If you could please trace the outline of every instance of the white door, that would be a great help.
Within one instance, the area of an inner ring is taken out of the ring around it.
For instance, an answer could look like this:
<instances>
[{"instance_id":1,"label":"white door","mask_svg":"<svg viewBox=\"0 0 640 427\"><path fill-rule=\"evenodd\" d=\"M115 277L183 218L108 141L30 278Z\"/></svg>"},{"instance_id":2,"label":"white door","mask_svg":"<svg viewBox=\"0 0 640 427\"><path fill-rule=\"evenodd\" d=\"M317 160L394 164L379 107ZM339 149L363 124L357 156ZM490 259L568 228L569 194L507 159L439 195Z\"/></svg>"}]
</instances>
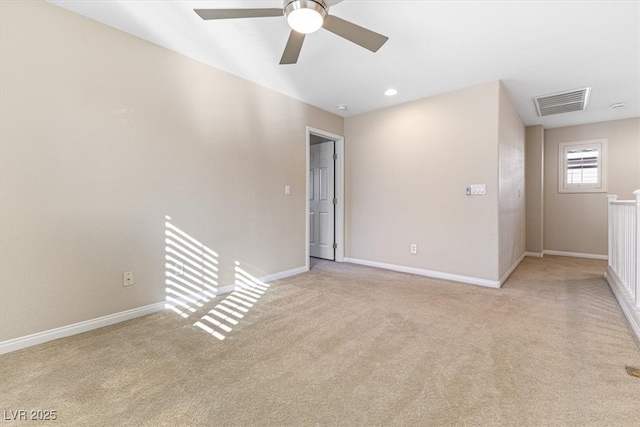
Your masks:
<instances>
[{"instance_id":1,"label":"white door","mask_svg":"<svg viewBox=\"0 0 640 427\"><path fill-rule=\"evenodd\" d=\"M334 140L310 146L310 211L309 226L310 256L332 260L335 260L334 237L335 212L334 207Z\"/></svg>"}]
</instances>

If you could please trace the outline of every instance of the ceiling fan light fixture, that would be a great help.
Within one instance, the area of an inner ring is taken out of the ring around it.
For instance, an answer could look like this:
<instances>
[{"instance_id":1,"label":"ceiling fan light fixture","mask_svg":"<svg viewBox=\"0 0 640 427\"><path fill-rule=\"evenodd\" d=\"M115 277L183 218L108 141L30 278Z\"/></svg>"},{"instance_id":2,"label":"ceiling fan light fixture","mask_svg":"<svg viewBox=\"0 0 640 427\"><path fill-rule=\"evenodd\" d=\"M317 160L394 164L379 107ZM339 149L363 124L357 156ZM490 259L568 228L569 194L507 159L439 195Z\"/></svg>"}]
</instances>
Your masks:
<instances>
[{"instance_id":1,"label":"ceiling fan light fixture","mask_svg":"<svg viewBox=\"0 0 640 427\"><path fill-rule=\"evenodd\" d=\"M327 10L326 6L322 0L317 1L313 0L297 0L289 2L283 10L289 25L294 31L304 34L309 34L314 32L322 27Z\"/></svg>"}]
</instances>

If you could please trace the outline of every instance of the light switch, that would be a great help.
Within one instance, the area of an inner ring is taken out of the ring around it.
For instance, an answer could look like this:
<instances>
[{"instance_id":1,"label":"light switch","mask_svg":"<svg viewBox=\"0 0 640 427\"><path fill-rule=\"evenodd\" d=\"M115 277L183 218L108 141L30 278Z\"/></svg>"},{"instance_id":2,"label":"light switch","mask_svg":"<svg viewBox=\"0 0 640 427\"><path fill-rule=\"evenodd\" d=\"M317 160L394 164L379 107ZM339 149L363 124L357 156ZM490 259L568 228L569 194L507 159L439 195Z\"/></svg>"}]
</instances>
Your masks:
<instances>
[{"instance_id":1,"label":"light switch","mask_svg":"<svg viewBox=\"0 0 640 427\"><path fill-rule=\"evenodd\" d=\"M290 185L285 185L285 195L290 195L291 193L291 189Z\"/></svg>"}]
</instances>

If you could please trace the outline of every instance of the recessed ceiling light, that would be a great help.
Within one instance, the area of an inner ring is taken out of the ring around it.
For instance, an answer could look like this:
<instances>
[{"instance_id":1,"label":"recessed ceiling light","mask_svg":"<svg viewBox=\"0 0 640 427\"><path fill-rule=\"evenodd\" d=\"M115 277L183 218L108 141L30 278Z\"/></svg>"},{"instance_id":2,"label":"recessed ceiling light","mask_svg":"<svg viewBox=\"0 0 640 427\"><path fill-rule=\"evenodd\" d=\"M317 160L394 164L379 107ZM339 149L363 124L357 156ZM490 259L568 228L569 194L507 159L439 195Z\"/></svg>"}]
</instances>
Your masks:
<instances>
[{"instance_id":1,"label":"recessed ceiling light","mask_svg":"<svg viewBox=\"0 0 640 427\"><path fill-rule=\"evenodd\" d=\"M618 102L620 103L615 103L611 105L610 104L610 108L615 109L622 108L626 107L626 103L622 102Z\"/></svg>"},{"instance_id":2,"label":"recessed ceiling light","mask_svg":"<svg viewBox=\"0 0 640 427\"><path fill-rule=\"evenodd\" d=\"M393 96L397 94L398 92L397 90L393 88L389 88L383 93L387 96Z\"/></svg>"},{"instance_id":3,"label":"recessed ceiling light","mask_svg":"<svg viewBox=\"0 0 640 427\"><path fill-rule=\"evenodd\" d=\"M348 109L348 106L344 104L340 104L338 105L337 106L338 110L345 111Z\"/></svg>"}]
</instances>

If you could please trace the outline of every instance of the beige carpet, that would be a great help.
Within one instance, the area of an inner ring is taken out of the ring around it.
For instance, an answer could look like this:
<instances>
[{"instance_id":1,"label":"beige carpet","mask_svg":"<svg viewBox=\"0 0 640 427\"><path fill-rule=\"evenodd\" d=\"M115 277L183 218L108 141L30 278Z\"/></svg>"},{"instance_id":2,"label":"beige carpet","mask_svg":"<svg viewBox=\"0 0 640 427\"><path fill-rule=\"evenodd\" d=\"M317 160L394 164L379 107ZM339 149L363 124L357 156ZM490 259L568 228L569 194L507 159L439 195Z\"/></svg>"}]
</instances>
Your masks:
<instances>
[{"instance_id":1,"label":"beige carpet","mask_svg":"<svg viewBox=\"0 0 640 427\"><path fill-rule=\"evenodd\" d=\"M606 265L601 261L556 257L526 258L501 291L347 264L315 261L311 272L273 283L221 341L193 324L225 297L220 297L186 319L168 311L1 356L1 410L57 410L58 421L36 425L116 426L163 425L241 426L248 425L333 425L366 426L379 425L640 426L640 379L627 375L625 365L640 366L640 350L602 275Z\"/></svg>"}]
</instances>

